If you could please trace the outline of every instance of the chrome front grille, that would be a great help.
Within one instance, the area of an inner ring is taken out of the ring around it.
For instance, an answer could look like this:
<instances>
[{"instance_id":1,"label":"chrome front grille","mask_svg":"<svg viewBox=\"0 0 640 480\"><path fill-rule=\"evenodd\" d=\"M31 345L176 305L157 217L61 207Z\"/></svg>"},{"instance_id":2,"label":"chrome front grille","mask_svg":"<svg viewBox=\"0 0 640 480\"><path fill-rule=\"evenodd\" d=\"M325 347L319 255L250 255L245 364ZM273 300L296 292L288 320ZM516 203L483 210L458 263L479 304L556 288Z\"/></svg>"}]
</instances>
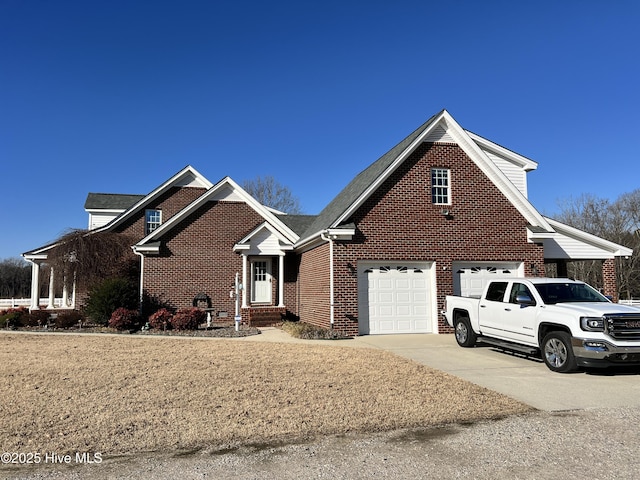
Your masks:
<instances>
[{"instance_id":1,"label":"chrome front grille","mask_svg":"<svg viewBox=\"0 0 640 480\"><path fill-rule=\"evenodd\" d=\"M640 313L631 313L629 314L613 314L604 316L606 328L606 333L613 338L620 340L640 340Z\"/></svg>"}]
</instances>

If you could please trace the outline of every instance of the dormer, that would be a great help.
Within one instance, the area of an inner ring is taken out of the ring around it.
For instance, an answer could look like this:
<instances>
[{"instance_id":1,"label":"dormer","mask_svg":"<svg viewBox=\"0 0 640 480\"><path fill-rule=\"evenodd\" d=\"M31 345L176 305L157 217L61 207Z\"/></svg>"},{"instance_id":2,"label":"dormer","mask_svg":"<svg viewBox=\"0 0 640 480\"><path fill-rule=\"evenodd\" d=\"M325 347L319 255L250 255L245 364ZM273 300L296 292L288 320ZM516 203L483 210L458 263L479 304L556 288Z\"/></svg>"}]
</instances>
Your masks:
<instances>
[{"instance_id":1,"label":"dormer","mask_svg":"<svg viewBox=\"0 0 640 480\"><path fill-rule=\"evenodd\" d=\"M125 194L89 193L86 200L84 207L89 216L88 223L88 229L91 230L101 227L107 224L143 198L145 195Z\"/></svg>"}]
</instances>

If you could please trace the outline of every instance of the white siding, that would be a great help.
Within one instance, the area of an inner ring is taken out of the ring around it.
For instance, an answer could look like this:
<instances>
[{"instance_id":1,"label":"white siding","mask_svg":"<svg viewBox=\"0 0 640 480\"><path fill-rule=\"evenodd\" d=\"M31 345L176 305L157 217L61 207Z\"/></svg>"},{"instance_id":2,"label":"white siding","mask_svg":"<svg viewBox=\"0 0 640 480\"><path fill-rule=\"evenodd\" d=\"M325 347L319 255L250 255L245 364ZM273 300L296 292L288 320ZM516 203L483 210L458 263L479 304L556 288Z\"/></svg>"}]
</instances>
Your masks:
<instances>
[{"instance_id":1,"label":"white siding","mask_svg":"<svg viewBox=\"0 0 640 480\"><path fill-rule=\"evenodd\" d=\"M526 173L521 166L517 165L510 161L491 152L485 150L484 152L496 165L523 195L527 198L527 184Z\"/></svg>"},{"instance_id":2,"label":"white siding","mask_svg":"<svg viewBox=\"0 0 640 480\"><path fill-rule=\"evenodd\" d=\"M282 249L278 237L265 228L253 235L250 242L251 246L250 249L247 253L250 255L278 255L282 253Z\"/></svg>"},{"instance_id":3,"label":"white siding","mask_svg":"<svg viewBox=\"0 0 640 480\"><path fill-rule=\"evenodd\" d=\"M456 143L455 141L442 126L436 126L430 134L425 137L424 142L430 143L431 142Z\"/></svg>"},{"instance_id":4,"label":"white siding","mask_svg":"<svg viewBox=\"0 0 640 480\"><path fill-rule=\"evenodd\" d=\"M552 238L543 240L544 250L544 257L550 259L567 259L578 260L614 258L614 254L611 252L575 238L558 233Z\"/></svg>"},{"instance_id":5,"label":"white siding","mask_svg":"<svg viewBox=\"0 0 640 480\"><path fill-rule=\"evenodd\" d=\"M89 213L89 220L88 229L91 230L104 226L118 216L121 213Z\"/></svg>"}]
</instances>

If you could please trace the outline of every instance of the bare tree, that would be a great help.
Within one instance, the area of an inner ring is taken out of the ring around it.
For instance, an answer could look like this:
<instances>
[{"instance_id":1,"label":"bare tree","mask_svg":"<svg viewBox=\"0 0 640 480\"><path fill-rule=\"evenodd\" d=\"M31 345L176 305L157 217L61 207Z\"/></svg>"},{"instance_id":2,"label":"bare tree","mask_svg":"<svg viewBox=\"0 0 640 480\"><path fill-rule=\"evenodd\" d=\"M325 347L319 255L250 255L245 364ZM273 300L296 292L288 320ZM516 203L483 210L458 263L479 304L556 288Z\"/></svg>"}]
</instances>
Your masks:
<instances>
[{"instance_id":1,"label":"bare tree","mask_svg":"<svg viewBox=\"0 0 640 480\"><path fill-rule=\"evenodd\" d=\"M130 248L135 242L133 238L122 234L110 232L91 232L79 229L69 231L57 240L48 255L48 263L54 269L56 276L64 278L68 283L75 279L80 288L89 288L97 282L112 277L135 278L137 271L137 261Z\"/></svg>"},{"instance_id":2,"label":"bare tree","mask_svg":"<svg viewBox=\"0 0 640 480\"><path fill-rule=\"evenodd\" d=\"M31 270L30 266L27 262L20 258L8 258L0 261L0 298L30 297Z\"/></svg>"},{"instance_id":3,"label":"bare tree","mask_svg":"<svg viewBox=\"0 0 640 480\"><path fill-rule=\"evenodd\" d=\"M264 205L289 214L300 214L301 212L299 201L292 193L288 187L282 185L271 176L262 177L258 176L253 180L246 180L242 185L244 189L257 200Z\"/></svg>"},{"instance_id":4,"label":"bare tree","mask_svg":"<svg viewBox=\"0 0 640 480\"><path fill-rule=\"evenodd\" d=\"M621 298L629 298L640 295L640 189L620 196L615 202L586 194L574 199L565 200L561 206L561 213L557 216L558 220L585 231L633 249L636 255L624 258L616 257L616 270L619 293ZM602 285L600 261L587 261L571 262L568 266L570 276L581 279L596 286Z\"/></svg>"}]
</instances>

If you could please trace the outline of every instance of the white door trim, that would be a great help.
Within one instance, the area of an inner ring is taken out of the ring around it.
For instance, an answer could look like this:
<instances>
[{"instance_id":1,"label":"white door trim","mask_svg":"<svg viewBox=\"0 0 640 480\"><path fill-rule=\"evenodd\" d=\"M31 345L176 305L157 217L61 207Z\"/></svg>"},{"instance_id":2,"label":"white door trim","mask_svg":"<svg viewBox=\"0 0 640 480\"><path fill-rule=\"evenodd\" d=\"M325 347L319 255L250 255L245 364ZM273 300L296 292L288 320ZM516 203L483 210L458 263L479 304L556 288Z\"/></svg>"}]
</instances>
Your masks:
<instances>
[{"instance_id":1,"label":"white door trim","mask_svg":"<svg viewBox=\"0 0 640 480\"><path fill-rule=\"evenodd\" d=\"M272 300L272 276L271 272L272 260L270 257L258 257L250 261L251 275L251 303L262 304L271 304Z\"/></svg>"}]
</instances>

